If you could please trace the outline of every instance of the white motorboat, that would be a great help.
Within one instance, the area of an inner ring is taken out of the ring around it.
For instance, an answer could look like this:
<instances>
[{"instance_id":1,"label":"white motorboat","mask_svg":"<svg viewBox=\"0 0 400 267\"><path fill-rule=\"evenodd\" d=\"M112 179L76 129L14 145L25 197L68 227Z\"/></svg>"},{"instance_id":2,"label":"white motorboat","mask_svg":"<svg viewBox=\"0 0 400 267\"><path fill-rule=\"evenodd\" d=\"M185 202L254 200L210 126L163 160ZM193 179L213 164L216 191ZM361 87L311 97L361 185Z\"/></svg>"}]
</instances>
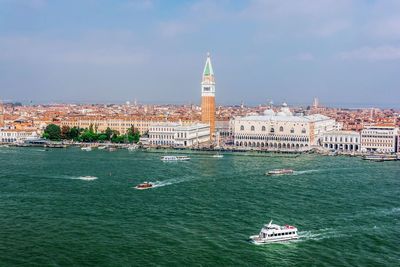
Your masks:
<instances>
[{"instance_id":1,"label":"white motorboat","mask_svg":"<svg viewBox=\"0 0 400 267\"><path fill-rule=\"evenodd\" d=\"M186 161L190 160L190 157L186 156L165 156L161 157L161 160L164 161Z\"/></svg>"},{"instance_id":2,"label":"white motorboat","mask_svg":"<svg viewBox=\"0 0 400 267\"><path fill-rule=\"evenodd\" d=\"M223 158L223 155L221 154L217 154L213 155L213 158Z\"/></svg>"},{"instance_id":3,"label":"white motorboat","mask_svg":"<svg viewBox=\"0 0 400 267\"><path fill-rule=\"evenodd\" d=\"M88 146L86 147L81 147L81 150L86 151L91 151L92 149L92 147Z\"/></svg>"},{"instance_id":4,"label":"white motorboat","mask_svg":"<svg viewBox=\"0 0 400 267\"><path fill-rule=\"evenodd\" d=\"M250 236L250 238L254 244L264 244L276 242L280 242L298 239L299 237L297 233L298 229L294 226L289 225L281 226L274 224L272 224L272 219L267 226L267 223L263 226L259 234L257 235Z\"/></svg>"},{"instance_id":5,"label":"white motorboat","mask_svg":"<svg viewBox=\"0 0 400 267\"><path fill-rule=\"evenodd\" d=\"M293 170L289 169L275 169L270 171L269 171L265 174L268 175L282 175L293 174L294 172Z\"/></svg>"},{"instance_id":6,"label":"white motorboat","mask_svg":"<svg viewBox=\"0 0 400 267\"><path fill-rule=\"evenodd\" d=\"M130 151L133 151L138 149L139 146L134 144L129 146L126 148Z\"/></svg>"},{"instance_id":7,"label":"white motorboat","mask_svg":"<svg viewBox=\"0 0 400 267\"><path fill-rule=\"evenodd\" d=\"M99 145L98 150L103 150L107 148L107 146L100 146Z\"/></svg>"}]
</instances>

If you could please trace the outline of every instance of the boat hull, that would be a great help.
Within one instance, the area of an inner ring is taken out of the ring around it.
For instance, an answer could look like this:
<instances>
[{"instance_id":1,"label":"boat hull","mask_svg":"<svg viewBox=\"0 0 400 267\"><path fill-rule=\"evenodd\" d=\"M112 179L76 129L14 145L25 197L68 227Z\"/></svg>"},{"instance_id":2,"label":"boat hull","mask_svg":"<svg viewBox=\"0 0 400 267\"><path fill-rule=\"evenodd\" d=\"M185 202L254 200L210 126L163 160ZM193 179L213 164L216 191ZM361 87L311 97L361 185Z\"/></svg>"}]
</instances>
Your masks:
<instances>
[{"instance_id":1,"label":"boat hull","mask_svg":"<svg viewBox=\"0 0 400 267\"><path fill-rule=\"evenodd\" d=\"M292 236L283 238L269 239L263 239L258 236L259 235L253 235L255 236L250 236L251 242L255 244L260 245L274 243L285 242L299 239L299 236Z\"/></svg>"}]
</instances>

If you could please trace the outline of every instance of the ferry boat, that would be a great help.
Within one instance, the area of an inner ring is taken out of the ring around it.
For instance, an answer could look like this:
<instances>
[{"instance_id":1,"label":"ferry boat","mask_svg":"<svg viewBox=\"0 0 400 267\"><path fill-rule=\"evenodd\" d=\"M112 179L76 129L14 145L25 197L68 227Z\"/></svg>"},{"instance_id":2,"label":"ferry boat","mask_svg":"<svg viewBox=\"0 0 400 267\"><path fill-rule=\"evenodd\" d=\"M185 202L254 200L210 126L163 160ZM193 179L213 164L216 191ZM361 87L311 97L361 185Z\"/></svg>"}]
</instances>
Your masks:
<instances>
[{"instance_id":1,"label":"ferry boat","mask_svg":"<svg viewBox=\"0 0 400 267\"><path fill-rule=\"evenodd\" d=\"M292 174L295 172L291 169L276 169L269 171L265 174L268 175L283 175Z\"/></svg>"},{"instance_id":2,"label":"ferry boat","mask_svg":"<svg viewBox=\"0 0 400 267\"><path fill-rule=\"evenodd\" d=\"M164 161L186 161L190 160L190 157L186 156L165 156L161 157L161 160Z\"/></svg>"},{"instance_id":3,"label":"ferry boat","mask_svg":"<svg viewBox=\"0 0 400 267\"><path fill-rule=\"evenodd\" d=\"M250 238L254 244L266 244L275 242L279 242L293 240L298 239L299 237L297 233L298 229L294 226L289 225L281 226L274 224L272 224L272 219L267 226L267 223L263 226L259 234L257 235L250 236Z\"/></svg>"},{"instance_id":4,"label":"ferry boat","mask_svg":"<svg viewBox=\"0 0 400 267\"><path fill-rule=\"evenodd\" d=\"M136 189L141 190L149 189L153 187L153 183L149 182L144 182L140 184L135 187Z\"/></svg>"},{"instance_id":5,"label":"ferry boat","mask_svg":"<svg viewBox=\"0 0 400 267\"><path fill-rule=\"evenodd\" d=\"M366 155L361 158L365 160L376 161L380 162L383 161L394 161L398 160L397 156L395 155L375 155L371 154L373 155Z\"/></svg>"}]
</instances>

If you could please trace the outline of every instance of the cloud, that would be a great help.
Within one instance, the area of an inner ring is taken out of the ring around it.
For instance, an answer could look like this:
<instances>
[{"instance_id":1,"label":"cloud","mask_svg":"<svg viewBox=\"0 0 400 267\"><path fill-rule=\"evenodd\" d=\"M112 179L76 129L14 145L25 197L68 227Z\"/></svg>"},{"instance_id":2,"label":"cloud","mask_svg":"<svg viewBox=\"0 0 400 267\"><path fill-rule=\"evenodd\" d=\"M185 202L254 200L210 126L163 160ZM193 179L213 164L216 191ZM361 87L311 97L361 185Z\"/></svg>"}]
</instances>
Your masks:
<instances>
[{"instance_id":1,"label":"cloud","mask_svg":"<svg viewBox=\"0 0 400 267\"><path fill-rule=\"evenodd\" d=\"M353 50L339 53L337 58L344 60L366 60L372 61L395 60L400 60L400 47L392 46L386 46L370 47L363 47Z\"/></svg>"},{"instance_id":2,"label":"cloud","mask_svg":"<svg viewBox=\"0 0 400 267\"><path fill-rule=\"evenodd\" d=\"M396 39L400 39L400 15L397 17L392 17L379 20L372 25L370 30L375 37L382 38Z\"/></svg>"},{"instance_id":3,"label":"cloud","mask_svg":"<svg viewBox=\"0 0 400 267\"><path fill-rule=\"evenodd\" d=\"M328 37L347 29L350 28L350 23L346 20L334 20L323 23L311 31L318 35L322 37Z\"/></svg>"},{"instance_id":4,"label":"cloud","mask_svg":"<svg viewBox=\"0 0 400 267\"><path fill-rule=\"evenodd\" d=\"M107 41L103 38L98 37L94 38L93 36L86 39L74 40L65 40L47 39L31 37L12 36L10 37L0 37L0 61L25 62L30 62L36 64L46 63L55 64L74 64L107 65L117 65L138 64L142 63L147 59L149 54L145 49L134 46L128 43L118 42L116 38L111 38ZM118 36L118 34L109 36Z\"/></svg>"}]
</instances>

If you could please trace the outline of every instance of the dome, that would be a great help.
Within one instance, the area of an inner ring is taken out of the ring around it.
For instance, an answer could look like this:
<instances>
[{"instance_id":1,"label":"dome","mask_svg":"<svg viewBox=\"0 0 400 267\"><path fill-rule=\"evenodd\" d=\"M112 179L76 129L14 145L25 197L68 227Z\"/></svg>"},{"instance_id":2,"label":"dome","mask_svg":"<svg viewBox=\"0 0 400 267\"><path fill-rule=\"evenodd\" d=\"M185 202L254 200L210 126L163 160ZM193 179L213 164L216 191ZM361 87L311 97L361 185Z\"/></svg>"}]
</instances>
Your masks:
<instances>
[{"instance_id":1,"label":"dome","mask_svg":"<svg viewBox=\"0 0 400 267\"><path fill-rule=\"evenodd\" d=\"M282 113L284 117L285 116L291 116L293 115L288 106L285 102L282 105L281 109L279 113Z\"/></svg>"},{"instance_id":2,"label":"dome","mask_svg":"<svg viewBox=\"0 0 400 267\"><path fill-rule=\"evenodd\" d=\"M264 115L267 116L275 116L275 112L271 109L268 109L264 111Z\"/></svg>"}]
</instances>

